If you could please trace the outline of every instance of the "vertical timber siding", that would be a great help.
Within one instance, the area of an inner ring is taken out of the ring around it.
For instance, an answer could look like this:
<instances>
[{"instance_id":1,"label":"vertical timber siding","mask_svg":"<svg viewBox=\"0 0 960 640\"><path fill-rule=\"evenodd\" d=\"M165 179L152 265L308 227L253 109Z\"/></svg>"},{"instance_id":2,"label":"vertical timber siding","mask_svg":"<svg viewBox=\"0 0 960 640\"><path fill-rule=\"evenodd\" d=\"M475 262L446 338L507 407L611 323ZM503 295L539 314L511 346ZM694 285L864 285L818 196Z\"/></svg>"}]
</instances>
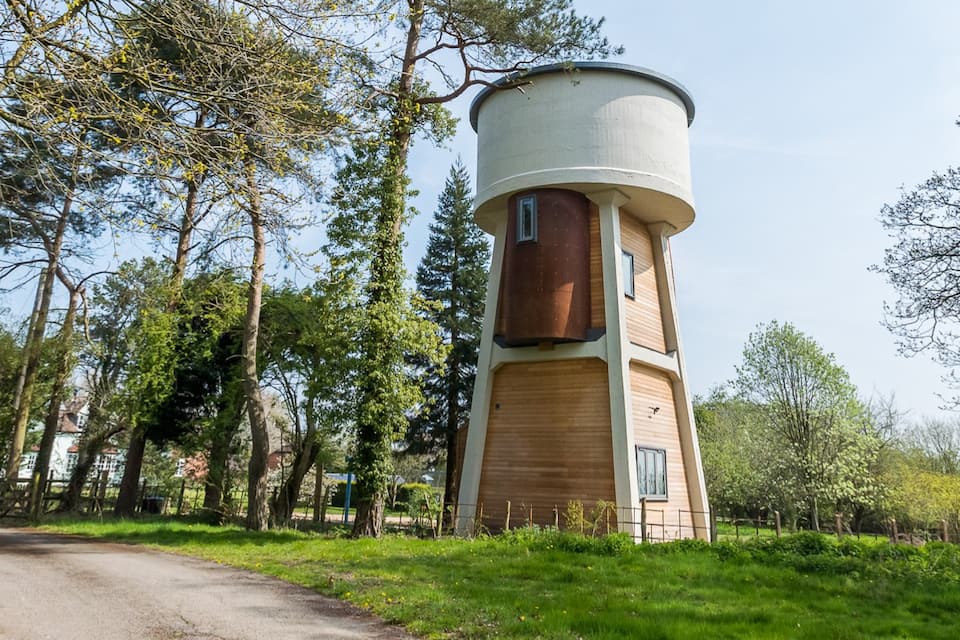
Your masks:
<instances>
[{"instance_id":1,"label":"vertical timber siding","mask_svg":"<svg viewBox=\"0 0 960 640\"><path fill-rule=\"evenodd\" d=\"M597 205L591 202L589 213L589 233L590 255L589 259L590 281L590 306L591 310L590 319L590 326L594 328L605 328L605 316L602 265L601 242L599 212Z\"/></svg>"},{"instance_id":2,"label":"vertical timber siding","mask_svg":"<svg viewBox=\"0 0 960 640\"><path fill-rule=\"evenodd\" d=\"M503 527L506 501L511 500L511 525L521 526L531 507L537 524L552 524L554 505L559 509L561 525L568 500L582 500L588 514L597 499L612 501L615 497L611 430L606 362L590 359L507 364L495 372L477 504L482 504L485 526L494 531Z\"/></svg>"},{"instance_id":3,"label":"vertical timber siding","mask_svg":"<svg viewBox=\"0 0 960 640\"><path fill-rule=\"evenodd\" d=\"M667 374L634 362L630 366L630 382L633 413L633 428L635 445L666 450L667 484L668 499L664 501L648 500L648 522L654 524L664 523L665 527L654 527L651 533L656 538L674 539L680 537L694 537L692 528L678 529L678 519L686 527L690 527L690 502L686 474L682 458L672 381ZM636 464L636 452L630 452L631 464Z\"/></svg>"},{"instance_id":4,"label":"vertical timber siding","mask_svg":"<svg viewBox=\"0 0 960 640\"><path fill-rule=\"evenodd\" d=\"M627 326L627 334L630 342L661 352L666 350L656 277L653 264L653 252L650 237L645 225L621 208L621 239L622 249L634 255L634 266L635 298L624 297L624 304Z\"/></svg>"}]
</instances>

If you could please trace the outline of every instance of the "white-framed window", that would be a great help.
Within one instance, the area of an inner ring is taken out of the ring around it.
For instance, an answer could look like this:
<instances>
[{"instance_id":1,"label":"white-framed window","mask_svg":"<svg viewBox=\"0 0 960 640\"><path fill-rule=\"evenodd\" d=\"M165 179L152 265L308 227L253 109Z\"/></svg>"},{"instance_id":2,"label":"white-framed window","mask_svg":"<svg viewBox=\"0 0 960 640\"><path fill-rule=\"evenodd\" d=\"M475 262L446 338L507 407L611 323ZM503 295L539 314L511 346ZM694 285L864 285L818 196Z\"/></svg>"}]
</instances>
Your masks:
<instances>
[{"instance_id":1,"label":"white-framed window","mask_svg":"<svg viewBox=\"0 0 960 640\"><path fill-rule=\"evenodd\" d=\"M637 478L640 497L655 499L667 499L666 451L661 449L637 446L636 451Z\"/></svg>"},{"instance_id":2,"label":"white-framed window","mask_svg":"<svg viewBox=\"0 0 960 640\"><path fill-rule=\"evenodd\" d=\"M77 465L78 460L78 456L77 452L68 452L67 459L66 473L71 475Z\"/></svg>"},{"instance_id":3,"label":"white-framed window","mask_svg":"<svg viewBox=\"0 0 960 640\"><path fill-rule=\"evenodd\" d=\"M517 242L533 242L537 240L537 201L535 195L529 195L518 198L517 203Z\"/></svg>"},{"instance_id":4,"label":"white-framed window","mask_svg":"<svg viewBox=\"0 0 960 640\"><path fill-rule=\"evenodd\" d=\"M36 465L37 458L38 454L34 452L24 454L21 458L19 474L21 476L26 476L32 473Z\"/></svg>"},{"instance_id":5,"label":"white-framed window","mask_svg":"<svg viewBox=\"0 0 960 640\"><path fill-rule=\"evenodd\" d=\"M635 298L634 264L634 258L633 254L626 251L622 251L622 270L624 291L625 295L631 298Z\"/></svg>"}]
</instances>

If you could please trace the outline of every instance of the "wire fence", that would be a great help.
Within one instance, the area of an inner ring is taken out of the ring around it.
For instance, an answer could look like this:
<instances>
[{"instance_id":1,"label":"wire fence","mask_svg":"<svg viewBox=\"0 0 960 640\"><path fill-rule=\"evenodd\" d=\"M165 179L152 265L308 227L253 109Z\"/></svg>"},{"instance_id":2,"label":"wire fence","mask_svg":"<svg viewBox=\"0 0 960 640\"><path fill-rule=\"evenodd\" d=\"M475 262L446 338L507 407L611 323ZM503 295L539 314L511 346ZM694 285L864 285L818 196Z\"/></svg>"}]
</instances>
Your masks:
<instances>
[{"instance_id":1,"label":"wire fence","mask_svg":"<svg viewBox=\"0 0 960 640\"><path fill-rule=\"evenodd\" d=\"M670 509L659 503L642 500L637 506L623 507L604 500L571 502L550 505L523 500L510 500L472 504L443 504L442 496L438 495L415 504L398 503L385 511L384 523L389 529L425 536L494 534L522 527L549 527L591 536L599 536L625 532L638 542L663 542L688 538L696 538L712 542L777 537L802 529L785 526L779 512L773 511L750 517L680 509ZM849 514L837 513L831 522L821 522L814 530L831 536L879 540L918 545L931 541L960 542L960 526L944 520L934 524L902 523L892 518L882 519L881 526L863 531ZM135 504L137 513L160 515L189 515L203 513L206 486L184 481L140 484ZM308 494L293 508L290 520L283 524L297 528L352 526L356 510L324 505ZM104 475L85 484L75 511L90 514L112 513L120 488ZM7 488L6 505L0 505L0 516L27 514L30 482L22 480ZM236 489L221 496L217 513L221 519L241 518L247 511L247 493L246 489ZM48 480L41 514L56 511L62 505L67 486L65 481Z\"/></svg>"}]
</instances>

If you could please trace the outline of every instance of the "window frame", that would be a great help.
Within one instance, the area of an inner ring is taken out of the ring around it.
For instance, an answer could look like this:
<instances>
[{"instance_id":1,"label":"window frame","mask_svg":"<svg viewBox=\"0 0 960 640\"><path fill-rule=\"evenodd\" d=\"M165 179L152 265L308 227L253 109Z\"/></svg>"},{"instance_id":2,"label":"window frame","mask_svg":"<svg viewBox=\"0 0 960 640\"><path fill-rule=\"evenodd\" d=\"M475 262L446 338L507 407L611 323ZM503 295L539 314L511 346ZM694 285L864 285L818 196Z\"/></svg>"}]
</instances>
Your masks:
<instances>
[{"instance_id":1,"label":"window frame","mask_svg":"<svg viewBox=\"0 0 960 640\"><path fill-rule=\"evenodd\" d=\"M635 463L637 476L638 497L653 501L669 501L668 476L666 454L666 449L651 446L635 445ZM657 484L658 480L662 481L662 492L658 491L656 485L653 492L649 491L648 481L650 477L647 467L648 454L653 455L654 469L653 484ZM662 471L660 478L656 477L658 460L662 465ZM641 469L641 454L643 458L643 469ZM642 475L641 470L645 471Z\"/></svg>"},{"instance_id":2,"label":"window frame","mask_svg":"<svg viewBox=\"0 0 960 640\"><path fill-rule=\"evenodd\" d=\"M621 270L623 278L623 285L624 295L631 299L636 299L635 274L635 259L634 254L621 248ZM624 260L629 257L629 274Z\"/></svg>"},{"instance_id":3,"label":"window frame","mask_svg":"<svg viewBox=\"0 0 960 640\"><path fill-rule=\"evenodd\" d=\"M530 194L517 197L516 222L517 220L516 228L517 244L528 243L533 243L537 241L538 232L537 223L538 213L537 198L535 194ZM531 204L530 213L531 218L530 222L531 234L524 234L524 206L527 202Z\"/></svg>"}]
</instances>

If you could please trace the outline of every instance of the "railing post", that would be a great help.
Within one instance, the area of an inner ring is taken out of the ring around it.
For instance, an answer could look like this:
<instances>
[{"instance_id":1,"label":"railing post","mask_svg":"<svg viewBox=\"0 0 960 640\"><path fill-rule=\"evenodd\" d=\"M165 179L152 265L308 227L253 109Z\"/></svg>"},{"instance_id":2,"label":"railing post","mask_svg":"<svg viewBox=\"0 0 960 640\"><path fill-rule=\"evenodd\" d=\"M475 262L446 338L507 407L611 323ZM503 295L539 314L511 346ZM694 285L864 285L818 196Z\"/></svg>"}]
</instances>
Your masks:
<instances>
[{"instance_id":1,"label":"railing post","mask_svg":"<svg viewBox=\"0 0 960 640\"><path fill-rule=\"evenodd\" d=\"M504 525L504 531L510 531L511 507L511 501L507 499L506 504L506 509ZM481 512L481 518L482 516L482 510Z\"/></svg>"},{"instance_id":2,"label":"railing post","mask_svg":"<svg viewBox=\"0 0 960 640\"><path fill-rule=\"evenodd\" d=\"M641 498L641 542L647 542L647 504L645 496L644 498Z\"/></svg>"}]
</instances>

